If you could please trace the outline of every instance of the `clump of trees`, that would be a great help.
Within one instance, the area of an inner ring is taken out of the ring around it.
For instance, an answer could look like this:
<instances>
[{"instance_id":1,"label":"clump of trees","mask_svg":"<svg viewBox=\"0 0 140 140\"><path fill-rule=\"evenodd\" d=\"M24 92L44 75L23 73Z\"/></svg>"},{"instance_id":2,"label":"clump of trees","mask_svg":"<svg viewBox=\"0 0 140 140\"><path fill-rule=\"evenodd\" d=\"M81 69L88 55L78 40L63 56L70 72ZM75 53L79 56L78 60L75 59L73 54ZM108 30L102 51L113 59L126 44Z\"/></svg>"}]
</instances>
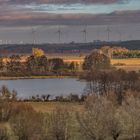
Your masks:
<instances>
[{"instance_id":1,"label":"clump of trees","mask_svg":"<svg viewBox=\"0 0 140 140\"><path fill-rule=\"evenodd\" d=\"M111 67L109 58L106 56L98 52L95 52L95 51L86 57L83 66L85 69L84 75L81 77L87 81L87 86L85 91L89 94L93 94L94 93L100 95L107 95L113 92L117 95L118 99L119 102L121 103L122 98L126 91L130 90L139 92L140 90L139 86L138 86L140 83L139 77L139 73L132 71L127 72L124 70L120 69L118 70L112 67Z\"/></svg>"},{"instance_id":2,"label":"clump of trees","mask_svg":"<svg viewBox=\"0 0 140 140\"><path fill-rule=\"evenodd\" d=\"M89 72L89 70L98 69L106 69L110 68L110 61L109 57L105 55L102 53L95 51L93 51L90 55L86 56L83 64L83 68L84 70L88 70Z\"/></svg>"},{"instance_id":3,"label":"clump of trees","mask_svg":"<svg viewBox=\"0 0 140 140\"><path fill-rule=\"evenodd\" d=\"M86 74L84 78L87 80L87 88L89 92L89 94L96 93L94 94L99 94L101 95L106 94L106 95L112 92L116 93L119 96L123 96L121 95L125 93L125 91L129 90L134 91L138 91L139 93L140 89L139 86L138 86L140 82L139 79L139 73L137 73L134 71L127 72L123 70L114 70L102 71L92 70Z\"/></svg>"},{"instance_id":4,"label":"clump of trees","mask_svg":"<svg viewBox=\"0 0 140 140\"><path fill-rule=\"evenodd\" d=\"M128 51L126 52L113 52L113 58L140 58L140 51Z\"/></svg>"},{"instance_id":5,"label":"clump of trees","mask_svg":"<svg viewBox=\"0 0 140 140\"><path fill-rule=\"evenodd\" d=\"M74 76L78 74L78 71L77 64L73 62L71 63L66 63L60 58L56 58L48 59L43 51L43 50L37 48L33 48L32 53L32 55L27 58L27 59L23 61L24 57L23 59L18 55L13 55L8 58L5 60L4 58L0 58L0 75L3 76L16 76L14 77L21 76L32 76L37 75L35 76L41 75L39 76L52 75L59 75Z\"/></svg>"},{"instance_id":6,"label":"clump of trees","mask_svg":"<svg viewBox=\"0 0 140 140\"><path fill-rule=\"evenodd\" d=\"M140 101L139 97L134 97L133 93L129 94L129 96L125 96L125 98L123 101L122 105L117 104L108 96L102 96L92 95L88 97L85 103L85 111L81 112L77 115L77 119L79 123L81 133L85 139L92 140L106 140L110 139L115 140L121 139L122 140L139 140L140 136L140 118L139 120L140 114ZM115 98L115 96L112 97Z\"/></svg>"},{"instance_id":7,"label":"clump of trees","mask_svg":"<svg viewBox=\"0 0 140 140\"><path fill-rule=\"evenodd\" d=\"M19 106L21 110L16 114L12 116L11 117L9 121L10 125L11 128L15 136L18 137L19 140L29 140L33 139L40 140L44 138L45 136L45 130L44 125L43 116L42 114L35 111L30 107L27 106L23 104Z\"/></svg>"}]
</instances>

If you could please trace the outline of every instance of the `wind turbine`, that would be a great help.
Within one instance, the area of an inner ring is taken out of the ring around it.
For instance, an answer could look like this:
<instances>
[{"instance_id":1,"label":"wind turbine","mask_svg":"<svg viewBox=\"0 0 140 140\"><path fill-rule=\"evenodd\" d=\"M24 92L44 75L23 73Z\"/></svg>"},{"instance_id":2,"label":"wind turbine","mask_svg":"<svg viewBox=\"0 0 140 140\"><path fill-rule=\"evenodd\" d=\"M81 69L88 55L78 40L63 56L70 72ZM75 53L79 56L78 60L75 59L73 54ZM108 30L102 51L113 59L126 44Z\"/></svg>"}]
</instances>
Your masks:
<instances>
[{"instance_id":1,"label":"wind turbine","mask_svg":"<svg viewBox=\"0 0 140 140\"><path fill-rule=\"evenodd\" d=\"M110 33L111 31L109 25L106 30L107 34L107 39L109 43L110 40Z\"/></svg>"},{"instance_id":2,"label":"wind turbine","mask_svg":"<svg viewBox=\"0 0 140 140\"><path fill-rule=\"evenodd\" d=\"M58 35L58 43L62 42L61 41L61 37L62 33L60 26L59 25L57 32L56 32Z\"/></svg>"},{"instance_id":3,"label":"wind turbine","mask_svg":"<svg viewBox=\"0 0 140 140\"><path fill-rule=\"evenodd\" d=\"M33 42L33 44L36 44L36 32L35 28L32 28L31 30Z\"/></svg>"},{"instance_id":4,"label":"wind turbine","mask_svg":"<svg viewBox=\"0 0 140 140\"><path fill-rule=\"evenodd\" d=\"M84 39L84 42L87 43L87 24L84 29L82 31Z\"/></svg>"}]
</instances>

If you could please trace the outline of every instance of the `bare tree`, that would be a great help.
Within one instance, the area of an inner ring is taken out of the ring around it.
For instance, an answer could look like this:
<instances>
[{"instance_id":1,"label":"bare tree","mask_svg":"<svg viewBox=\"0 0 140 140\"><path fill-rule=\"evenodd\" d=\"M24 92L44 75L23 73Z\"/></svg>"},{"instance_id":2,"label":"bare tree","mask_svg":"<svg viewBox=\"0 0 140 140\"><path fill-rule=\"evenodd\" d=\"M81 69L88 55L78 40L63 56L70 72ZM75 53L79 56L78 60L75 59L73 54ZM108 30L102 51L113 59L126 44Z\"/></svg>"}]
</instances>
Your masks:
<instances>
[{"instance_id":1,"label":"bare tree","mask_svg":"<svg viewBox=\"0 0 140 140\"><path fill-rule=\"evenodd\" d=\"M51 112L47 118L47 130L48 136L49 138L47 139L52 140L69 140L70 136L70 131L69 127L70 115L69 113L65 108L61 107L57 107L52 113Z\"/></svg>"},{"instance_id":2,"label":"bare tree","mask_svg":"<svg viewBox=\"0 0 140 140\"><path fill-rule=\"evenodd\" d=\"M125 100L122 105L122 109L120 113L122 114L121 119L121 121L124 127L122 128L124 128L124 132L129 136L130 136L132 140L136 140L140 138L140 100L139 98L135 98L132 96L128 96L127 98L126 96L126 100Z\"/></svg>"},{"instance_id":3,"label":"bare tree","mask_svg":"<svg viewBox=\"0 0 140 140\"><path fill-rule=\"evenodd\" d=\"M86 139L91 140L102 140L106 138L107 136L106 131L106 127L104 119L105 117L105 113L103 111L104 106L102 100L94 96L91 96L91 97L87 99L85 111L79 115L77 115L77 119L79 123L81 132L82 135L85 136Z\"/></svg>"},{"instance_id":4,"label":"bare tree","mask_svg":"<svg viewBox=\"0 0 140 140\"><path fill-rule=\"evenodd\" d=\"M111 138L115 140L117 140L119 137L121 133L121 126L119 120L117 116L117 106L110 101L105 97L101 96L91 95L93 96L88 97L85 107L85 111L79 115L76 116L78 116L77 119L79 123L81 132L88 140L103 140L107 138Z\"/></svg>"},{"instance_id":5,"label":"bare tree","mask_svg":"<svg viewBox=\"0 0 140 140\"><path fill-rule=\"evenodd\" d=\"M33 109L23 104L21 106L21 104L17 107L21 107L18 109L18 108L14 110L14 113L16 114L13 114L9 122L10 122L11 130L13 131L14 135L18 137L19 140L34 140L32 139L41 140L45 137L45 132L43 120L43 115L40 113L35 112Z\"/></svg>"},{"instance_id":6,"label":"bare tree","mask_svg":"<svg viewBox=\"0 0 140 140\"><path fill-rule=\"evenodd\" d=\"M9 135L8 137L7 129L6 128L2 126L2 128L0 125L0 140L9 140Z\"/></svg>"}]
</instances>

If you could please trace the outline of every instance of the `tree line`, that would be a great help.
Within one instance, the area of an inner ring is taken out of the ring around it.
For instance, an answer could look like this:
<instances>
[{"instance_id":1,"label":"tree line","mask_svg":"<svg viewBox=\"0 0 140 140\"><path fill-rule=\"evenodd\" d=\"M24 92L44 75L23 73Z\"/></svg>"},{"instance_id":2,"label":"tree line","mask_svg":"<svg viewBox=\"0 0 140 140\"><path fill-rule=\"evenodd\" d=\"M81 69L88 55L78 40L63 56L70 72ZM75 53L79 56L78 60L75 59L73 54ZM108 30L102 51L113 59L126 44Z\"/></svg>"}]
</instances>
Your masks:
<instances>
[{"instance_id":1,"label":"tree line","mask_svg":"<svg viewBox=\"0 0 140 140\"><path fill-rule=\"evenodd\" d=\"M138 51L130 51L126 52L113 52L113 58L140 58L140 52Z\"/></svg>"},{"instance_id":2,"label":"tree line","mask_svg":"<svg viewBox=\"0 0 140 140\"><path fill-rule=\"evenodd\" d=\"M6 62L4 62L4 58L0 58L0 75L3 76L16 76L14 77L21 76L30 76L37 75L35 76L41 75L45 76L46 75L60 75L73 76L77 75L77 74L79 70L79 65L76 63L75 62L67 63L64 62L63 59L59 58L55 58L49 59L43 54L41 54L41 55L35 52L36 53L28 57L25 61L26 62L22 62L21 57L18 55L14 55L10 56Z\"/></svg>"}]
</instances>

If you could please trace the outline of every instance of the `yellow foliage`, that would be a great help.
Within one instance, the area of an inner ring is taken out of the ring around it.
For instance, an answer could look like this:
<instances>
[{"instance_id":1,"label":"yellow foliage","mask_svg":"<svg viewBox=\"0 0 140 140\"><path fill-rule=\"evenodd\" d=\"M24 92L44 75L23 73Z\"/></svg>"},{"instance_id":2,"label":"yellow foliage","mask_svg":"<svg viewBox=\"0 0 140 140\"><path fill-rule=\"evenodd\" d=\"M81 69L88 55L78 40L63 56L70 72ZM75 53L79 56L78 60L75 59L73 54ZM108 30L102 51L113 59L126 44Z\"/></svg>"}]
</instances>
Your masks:
<instances>
[{"instance_id":1,"label":"yellow foliage","mask_svg":"<svg viewBox=\"0 0 140 140\"><path fill-rule=\"evenodd\" d=\"M36 48L32 48L32 55L36 57L40 57L44 55L44 51L42 49Z\"/></svg>"}]
</instances>

